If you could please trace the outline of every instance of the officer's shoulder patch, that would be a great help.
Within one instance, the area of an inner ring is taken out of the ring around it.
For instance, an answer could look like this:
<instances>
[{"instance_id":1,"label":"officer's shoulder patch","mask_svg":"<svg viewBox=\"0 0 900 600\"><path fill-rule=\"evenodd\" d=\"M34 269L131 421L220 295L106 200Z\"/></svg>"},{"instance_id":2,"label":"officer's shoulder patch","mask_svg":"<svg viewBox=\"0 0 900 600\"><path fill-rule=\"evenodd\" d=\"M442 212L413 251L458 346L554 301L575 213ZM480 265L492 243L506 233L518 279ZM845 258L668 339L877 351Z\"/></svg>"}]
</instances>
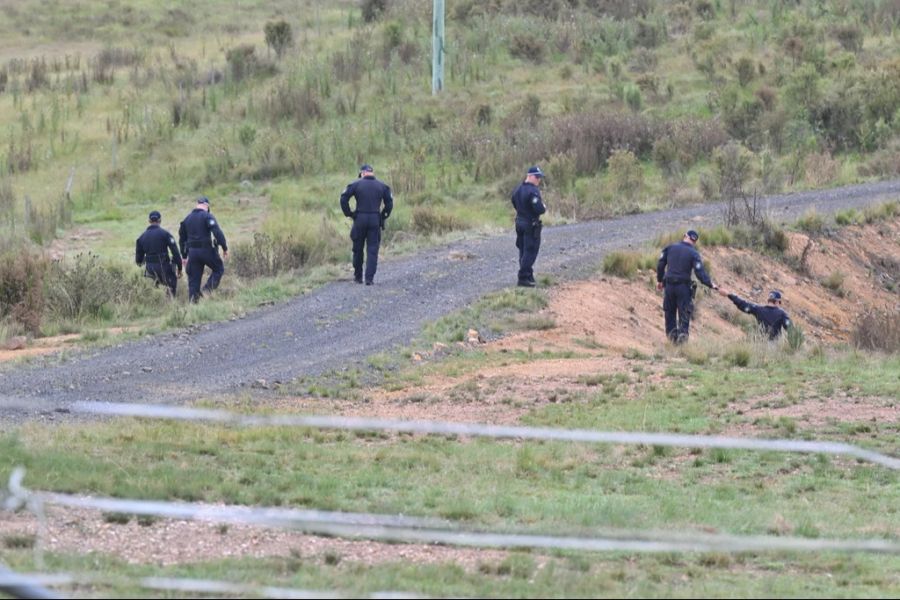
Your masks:
<instances>
[{"instance_id":1,"label":"officer's shoulder patch","mask_svg":"<svg viewBox=\"0 0 900 600\"><path fill-rule=\"evenodd\" d=\"M175 240L174 237L170 236L169 240L171 244L175 244Z\"/></svg>"},{"instance_id":2,"label":"officer's shoulder patch","mask_svg":"<svg viewBox=\"0 0 900 600\"><path fill-rule=\"evenodd\" d=\"M540 200L540 198L536 195L532 197L532 204L533 204L537 205Z\"/></svg>"},{"instance_id":3,"label":"officer's shoulder patch","mask_svg":"<svg viewBox=\"0 0 900 600\"><path fill-rule=\"evenodd\" d=\"M661 259L664 258L666 253L664 249L660 254L659 258Z\"/></svg>"},{"instance_id":4,"label":"officer's shoulder patch","mask_svg":"<svg viewBox=\"0 0 900 600\"><path fill-rule=\"evenodd\" d=\"M695 264L695 268L698 270L702 268L702 261L698 260Z\"/></svg>"},{"instance_id":5,"label":"officer's shoulder patch","mask_svg":"<svg viewBox=\"0 0 900 600\"><path fill-rule=\"evenodd\" d=\"M211 219L213 218L209 219L209 225L212 226L216 225L216 223L215 219Z\"/></svg>"}]
</instances>

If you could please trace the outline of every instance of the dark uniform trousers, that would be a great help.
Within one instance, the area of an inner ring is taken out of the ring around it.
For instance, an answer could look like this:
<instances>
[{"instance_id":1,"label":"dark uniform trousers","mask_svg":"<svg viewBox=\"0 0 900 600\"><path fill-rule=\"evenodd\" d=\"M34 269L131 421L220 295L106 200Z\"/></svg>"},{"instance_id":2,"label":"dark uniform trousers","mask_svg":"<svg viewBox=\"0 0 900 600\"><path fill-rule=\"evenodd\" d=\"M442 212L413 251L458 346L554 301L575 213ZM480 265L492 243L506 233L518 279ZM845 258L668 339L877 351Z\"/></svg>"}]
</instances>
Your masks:
<instances>
[{"instance_id":1,"label":"dark uniform trousers","mask_svg":"<svg viewBox=\"0 0 900 600\"><path fill-rule=\"evenodd\" d=\"M541 233L542 225L540 221L534 222L525 221L518 218L516 220L516 246L519 251L519 268L518 277L519 281L527 281L534 282L533 266L535 262L539 252L541 241Z\"/></svg>"},{"instance_id":2,"label":"dark uniform trousers","mask_svg":"<svg viewBox=\"0 0 900 600\"><path fill-rule=\"evenodd\" d=\"M675 283L665 282L663 307L665 315L665 326L667 337L672 341L677 343L685 341L689 334L690 323L694 308L691 283Z\"/></svg>"},{"instance_id":3,"label":"dark uniform trousers","mask_svg":"<svg viewBox=\"0 0 900 600\"><path fill-rule=\"evenodd\" d=\"M209 245L207 246L189 247L188 252L187 272L190 301L196 301L201 295L201 281L206 266L212 270L202 291L211 291L217 288L224 273L224 264L216 249Z\"/></svg>"},{"instance_id":4,"label":"dark uniform trousers","mask_svg":"<svg viewBox=\"0 0 900 600\"><path fill-rule=\"evenodd\" d=\"M167 286L172 297L176 297L177 285L177 279L175 270L168 256L163 257L161 256L147 255L145 258L145 272L148 277L152 278L157 286L162 284Z\"/></svg>"},{"instance_id":5,"label":"dark uniform trousers","mask_svg":"<svg viewBox=\"0 0 900 600\"><path fill-rule=\"evenodd\" d=\"M376 273L378 257L381 239L381 213L356 212L350 234L352 242L352 258L355 280L361 280L362 274L364 248L365 246L365 281L372 282Z\"/></svg>"}]
</instances>

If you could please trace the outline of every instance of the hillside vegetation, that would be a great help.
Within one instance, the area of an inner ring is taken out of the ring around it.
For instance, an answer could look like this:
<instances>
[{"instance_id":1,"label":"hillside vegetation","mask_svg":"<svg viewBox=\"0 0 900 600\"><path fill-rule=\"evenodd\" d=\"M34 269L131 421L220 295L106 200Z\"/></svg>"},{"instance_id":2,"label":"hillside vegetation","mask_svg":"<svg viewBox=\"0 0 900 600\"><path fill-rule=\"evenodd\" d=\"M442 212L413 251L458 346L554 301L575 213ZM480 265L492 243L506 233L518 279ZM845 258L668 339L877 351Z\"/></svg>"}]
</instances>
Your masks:
<instances>
[{"instance_id":1,"label":"hillside vegetation","mask_svg":"<svg viewBox=\"0 0 900 600\"><path fill-rule=\"evenodd\" d=\"M438 236L507 225L509 192L531 162L544 166L552 221L594 218L743 194L752 195L895 176L900 168L900 69L896 40L900 9L896 2L744 0L679 2L600 0L504 1L447 0L446 90L431 95L431 4L412 0L221 2L18 1L0 0L0 225L4 232L0 271L15 291L0 303L8 332L54 333L117 323L155 327L226 316L303 289L292 274L348 260L347 226L336 197L365 160L392 186L399 203L385 234L389 249L402 252ZM221 295L206 308L160 308L163 295L129 267L133 244L151 208L163 211L163 225L173 230L199 193L206 194L236 249ZM99 292L74 307L59 300L84 292L60 287L65 280ZM14 308L27 296L32 315Z\"/></svg>"}]
</instances>

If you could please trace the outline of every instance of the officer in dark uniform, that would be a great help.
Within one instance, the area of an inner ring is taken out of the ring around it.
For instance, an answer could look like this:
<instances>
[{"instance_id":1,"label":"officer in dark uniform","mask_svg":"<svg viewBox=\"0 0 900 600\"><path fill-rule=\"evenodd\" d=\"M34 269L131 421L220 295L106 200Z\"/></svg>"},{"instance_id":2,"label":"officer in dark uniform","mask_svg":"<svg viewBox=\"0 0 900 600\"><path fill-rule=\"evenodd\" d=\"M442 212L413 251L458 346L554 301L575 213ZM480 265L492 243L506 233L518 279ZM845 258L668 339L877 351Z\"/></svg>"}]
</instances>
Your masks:
<instances>
[{"instance_id":1,"label":"officer in dark uniform","mask_svg":"<svg viewBox=\"0 0 900 600\"><path fill-rule=\"evenodd\" d=\"M145 275L154 279L157 287L161 283L167 286L169 294L174 298L176 294L177 284L177 278L182 275L182 264L179 251L174 238L169 232L161 227L161 214L155 210L149 213L149 225L143 234L136 240L135 261L138 266L145 265ZM175 272L177 267L177 277Z\"/></svg>"},{"instance_id":2,"label":"officer in dark uniform","mask_svg":"<svg viewBox=\"0 0 900 600\"><path fill-rule=\"evenodd\" d=\"M359 178L347 186L340 198L341 209L345 215L353 220L350 236L352 241L352 255L355 283L363 283L363 249L366 245L365 285L373 285L376 271L382 230L385 222L393 210L393 199L390 187L375 178L373 168L367 164L360 166ZM355 209L350 211L350 197L355 197Z\"/></svg>"},{"instance_id":3,"label":"officer in dark uniform","mask_svg":"<svg viewBox=\"0 0 900 600\"><path fill-rule=\"evenodd\" d=\"M767 305L758 305L745 300L735 294L719 289L719 294L728 298L742 311L755 317L759 326L768 336L770 340L775 340L786 330L792 326L791 321L786 312L781 308L782 294L776 290L769 292Z\"/></svg>"},{"instance_id":4,"label":"officer in dark uniform","mask_svg":"<svg viewBox=\"0 0 900 600\"><path fill-rule=\"evenodd\" d=\"M227 260L228 252L226 239L215 218L209 211L209 199L202 195L197 201L196 207L180 224L179 234L181 251L187 271L190 301L196 303L202 295L201 290L201 280L205 267L209 267L212 271L202 289L207 292L217 288L224 273L224 264L218 253L218 247L222 247L222 256Z\"/></svg>"},{"instance_id":5,"label":"officer in dark uniform","mask_svg":"<svg viewBox=\"0 0 900 600\"><path fill-rule=\"evenodd\" d=\"M542 201L539 186L544 175L539 167L533 166L528 169L525 180L514 191L511 197L512 204L516 211L515 225L516 233L516 246L519 252L518 286L527 287L535 287L533 268L540 248L542 224L539 217L546 212L546 208Z\"/></svg>"},{"instance_id":6,"label":"officer in dark uniform","mask_svg":"<svg viewBox=\"0 0 900 600\"><path fill-rule=\"evenodd\" d=\"M681 242L669 245L661 253L657 267L657 289L664 290L665 327L667 336L673 343L680 344L688 341L690 322L693 311L693 298L695 287L691 279L691 273L695 272L701 283L717 291L718 286L712 282L705 270L699 253L695 247L699 234L693 230L689 230L685 234Z\"/></svg>"}]
</instances>

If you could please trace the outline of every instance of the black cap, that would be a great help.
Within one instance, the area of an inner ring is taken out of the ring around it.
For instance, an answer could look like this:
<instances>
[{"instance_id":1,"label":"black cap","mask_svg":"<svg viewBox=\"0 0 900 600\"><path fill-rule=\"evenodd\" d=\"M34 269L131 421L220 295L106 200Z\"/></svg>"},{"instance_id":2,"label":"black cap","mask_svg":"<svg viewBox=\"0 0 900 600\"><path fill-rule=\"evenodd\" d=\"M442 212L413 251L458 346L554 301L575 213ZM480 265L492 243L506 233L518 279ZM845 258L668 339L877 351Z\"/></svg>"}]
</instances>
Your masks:
<instances>
[{"instance_id":1,"label":"black cap","mask_svg":"<svg viewBox=\"0 0 900 600\"><path fill-rule=\"evenodd\" d=\"M527 174L527 175L541 178L545 177L541 169L537 166L533 166L528 169Z\"/></svg>"},{"instance_id":2,"label":"black cap","mask_svg":"<svg viewBox=\"0 0 900 600\"><path fill-rule=\"evenodd\" d=\"M782 295L779 291L775 290L771 290L767 298L771 301L781 301L782 299Z\"/></svg>"},{"instance_id":3,"label":"black cap","mask_svg":"<svg viewBox=\"0 0 900 600\"><path fill-rule=\"evenodd\" d=\"M698 241L699 237L699 235L697 231L693 230L688 230L685 235L691 239L694 242Z\"/></svg>"},{"instance_id":4,"label":"black cap","mask_svg":"<svg viewBox=\"0 0 900 600\"><path fill-rule=\"evenodd\" d=\"M204 196L200 196L199 198L198 196L197 203L200 204L205 204L208 206L210 203L208 197Z\"/></svg>"},{"instance_id":5,"label":"black cap","mask_svg":"<svg viewBox=\"0 0 900 600\"><path fill-rule=\"evenodd\" d=\"M155 210L149 213L149 220L157 222L161 220L161 213Z\"/></svg>"},{"instance_id":6,"label":"black cap","mask_svg":"<svg viewBox=\"0 0 900 600\"><path fill-rule=\"evenodd\" d=\"M360 173L367 172L374 172L374 170L372 166L368 164L362 164L359 169Z\"/></svg>"}]
</instances>

